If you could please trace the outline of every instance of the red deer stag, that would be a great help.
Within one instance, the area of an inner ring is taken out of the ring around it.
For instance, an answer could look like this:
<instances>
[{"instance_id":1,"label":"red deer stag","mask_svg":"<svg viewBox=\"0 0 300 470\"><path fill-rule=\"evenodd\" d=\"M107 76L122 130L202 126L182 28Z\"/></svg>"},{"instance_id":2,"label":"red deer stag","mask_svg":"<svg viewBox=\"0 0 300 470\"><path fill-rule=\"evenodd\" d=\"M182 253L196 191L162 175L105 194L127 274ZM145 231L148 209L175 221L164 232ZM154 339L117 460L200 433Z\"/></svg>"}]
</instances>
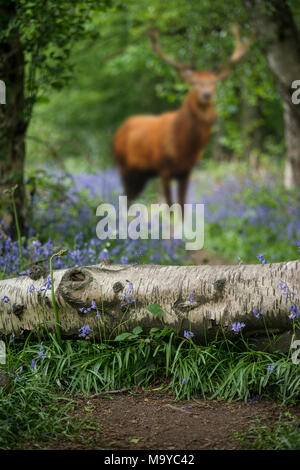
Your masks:
<instances>
[{"instance_id":1,"label":"red deer stag","mask_svg":"<svg viewBox=\"0 0 300 470\"><path fill-rule=\"evenodd\" d=\"M253 38L249 38L245 43L241 40L238 27L234 25L232 29L235 39L235 49L228 62L220 67L217 72L196 70L190 65L175 62L162 51L158 42L158 34L156 30L149 33L152 43L152 47L163 60L174 67L184 81L189 83L190 89L181 107L176 111L164 113L158 116L148 115L134 116L127 119L114 135L113 145L115 156L126 194L130 200L136 197L142 190L150 177L157 176L161 178L167 204L172 205L170 186L171 179L175 178L178 182L178 198L182 208L184 204L186 192L191 171L202 152L211 134L211 129L216 117L214 102L215 89L218 81L223 79L229 75L233 67L246 53Z\"/></svg>"}]
</instances>

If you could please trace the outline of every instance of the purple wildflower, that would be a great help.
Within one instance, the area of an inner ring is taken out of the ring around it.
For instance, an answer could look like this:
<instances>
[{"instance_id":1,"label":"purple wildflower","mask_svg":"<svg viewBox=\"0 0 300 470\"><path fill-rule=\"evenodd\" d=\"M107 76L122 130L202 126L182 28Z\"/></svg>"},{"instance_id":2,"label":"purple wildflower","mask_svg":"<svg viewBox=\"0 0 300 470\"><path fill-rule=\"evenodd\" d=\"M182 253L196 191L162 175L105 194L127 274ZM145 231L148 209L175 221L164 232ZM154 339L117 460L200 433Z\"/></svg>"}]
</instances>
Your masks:
<instances>
[{"instance_id":1,"label":"purple wildflower","mask_svg":"<svg viewBox=\"0 0 300 470\"><path fill-rule=\"evenodd\" d=\"M186 331L185 329L184 333L184 337L187 339L194 337L194 333L191 331Z\"/></svg>"},{"instance_id":2,"label":"purple wildflower","mask_svg":"<svg viewBox=\"0 0 300 470\"><path fill-rule=\"evenodd\" d=\"M253 310L253 313L256 318L260 318L260 316L264 314L264 312L262 308L260 312L259 313L255 307Z\"/></svg>"},{"instance_id":3,"label":"purple wildflower","mask_svg":"<svg viewBox=\"0 0 300 470\"><path fill-rule=\"evenodd\" d=\"M40 359L43 357L44 351L42 343L41 342L40 349L40 350L37 358Z\"/></svg>"},{"instance_id":4,"label":"purple wildflower","mask_svg":"<svg viewBox=\"0 0 300 470\"><path fill-rule=\"evenodd\" d=\"M255 395L251 398L248 400L250 404L252 404L254 400L258 400L259 399L259 395L257 394Z\"/></svg>"},{"instance_id":5,"label":"purple wildflower","mask_svg":"<svg viewBox=\"0 0 300 470\"><path fill-rule=\"evenodd\" d=\"M267 368L267 369L269 372L273 372L275 368L274 365L270 364L269 364Z\"/></svg>"},{"instance_id":6,"label":"purple wildflower","mask_svg":"<svg viewBox=\"0 0 300 470\"><path fill-rule=\"evenodd\" d=\"M258 254L257 257L259 261L263 264L266 264L267 262L267 261L264 255L262 254Z\"/></svg>"},{"instance_id":7,"label":"purple wildflower","mask_svg":"<svg viewBox=\"0 0 300 470\"><path fill-rule=\"evenodd\" d=\"M296 305L294 304L292 304L290 308L291 314L289 316L290 320L291 319L299 318L300 316L299 310L298 309Z\"/></svg>"},{"instance_id":8,"label":"purple wildflower","mask_svg":"<svg viewBox=\"0 0 300 470\"><path fill-rule=\"evenodd\" d=\"M235 322L234 324L233 322L232 331L233 331L237 333L239 333L242 329L243 328L246 326L245 323L241 322Z\"/></svg>"},{"instance_id":9,"label":"purple wildflower","mask_svg":"<svg viewBox=\"0 0 300 470\"><path fill-rule=\"evenodd\" d=\"M84 337L88 335L91 330L92 329L88 326L90 325L86 325L82 327L78 330L81 333L77 336L81 337Z\"/></svg>"},{"instance_id":10,"label":"purple wildflower","mask_svg":"<svg viewBox=\"0 0 300 470\"><path fill-rule=\"evenodd\" d=\"M10 301L9 297L5 295L1 300L2 301L5 303L11 302Z\"/></svg>"},{"instance_id":11,"label":"purple wildflower","mask_svg":"<svg viewBox=\"0 0 300 470\"><path fill-rule=\"evenodd\" d=\"M188 299L192 304L194 301L193 297L197 294L195 293L197 292L193 291L189 294L188 295Z\"/></svg>"},{"instance_id":12,"label":"purple wildflower","mask_svg":"<svg viewBox=\"0 0 300 470\"><path fill-rule=\"evenodd\" d=\"M31 368L35 368L36 367L36 363L34 359L31 361Z\"/></svg>"},{"instance_id":13,"label":"purple wildflower","mask_svg":"<svg viewBox=\"0 0 300 470\"><path fill-rule=\"evenodd\" d=\"M183 386L187 381L188 379L187 378L183 378L182 383Z\"/></svg>"},{"instance_id":14,"label":"purple wildflower","mask_svg":"<svg viewBox=\"0 0 300 470\"><path fill-rule=\"evenodd\" d=\"M45 282L40 290L41 292L47 290L51 290L51 278L49 274L46 282Z\"/></svg>"},{"instance_id":15,"label":"purple wildflower","mask_svg":"<svg viewBox=\"0 0 300 470\"><path fill-rule=\"evenodd\" d=\"M133 286L132 282L131 282L128 280L125 281L128 283L129 283L129 296L131 294L133 290Z\"/></svg>"},{"instance_id":16,"label":"purple wildflower","mask_svg":"<svg viewBox=\"0 0 300 470\"><path fill-rule=\"evenodd\" d=\"M29 288L29 293L32 293L35 289L34 285L31 285Z\"/></svg>"}]
</instances>

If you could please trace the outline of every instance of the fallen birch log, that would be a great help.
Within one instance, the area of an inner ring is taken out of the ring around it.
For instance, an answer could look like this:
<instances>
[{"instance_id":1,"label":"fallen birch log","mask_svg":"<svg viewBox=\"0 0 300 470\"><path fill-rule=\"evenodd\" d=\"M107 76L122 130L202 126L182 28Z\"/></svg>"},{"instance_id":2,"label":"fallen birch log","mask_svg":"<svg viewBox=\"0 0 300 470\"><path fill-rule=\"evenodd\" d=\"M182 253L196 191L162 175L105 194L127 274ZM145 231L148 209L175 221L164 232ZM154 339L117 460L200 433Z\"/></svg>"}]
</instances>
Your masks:
<instances>
[{"instance_id":1,"label":"fallen birch log","mask_svg":"<svg viewBox=\"0 0 300 470\"><path fill-rule=\"evenodd\" d=\"M80 328L87 326L91 329L87 337L109 335L113 338L120 332L130 331L139 324L146 333L152 327L168 326L183 336L184 330L194 332L196 342L213 338L220 328L230 338L237 334L231 329L236 322L244 323L243 333L244 337L265 334L265 324L270 334L291 331L293 321L289 315L299 309L300 260L285 263L232 266L179 266L102 264L54 271L54 294L59 313L59 321L63 337L78 338ZM0 281L0 336L15 335L15 339L24 337L41 326L48 331L55 331L55 318L47 272L42 268L35 266L30 275ZM159 307L147 309L152 304L160 304L162 313L160 316Z\"/></svg>"}]
</instances>

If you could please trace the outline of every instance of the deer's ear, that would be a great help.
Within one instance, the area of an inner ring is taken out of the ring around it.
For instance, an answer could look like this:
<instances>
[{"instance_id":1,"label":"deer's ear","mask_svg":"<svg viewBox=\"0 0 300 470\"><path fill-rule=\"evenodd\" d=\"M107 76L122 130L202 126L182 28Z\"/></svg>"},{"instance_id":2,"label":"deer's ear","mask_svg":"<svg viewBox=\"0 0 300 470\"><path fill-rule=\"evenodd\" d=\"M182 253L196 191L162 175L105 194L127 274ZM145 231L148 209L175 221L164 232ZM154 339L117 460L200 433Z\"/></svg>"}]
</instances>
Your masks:
<instances>
[{"instance_id":1,"label":"deer's ear","mask_svg":"<svg viewBox=\"0 0 300 470\"><path fill-rule=\"evenodd\" d=\"M188 82L190 82L191 79L194 73L194 70L191 68L185 68L181 70L180 74L182 78Z\"/></svg>"}]
</instances>

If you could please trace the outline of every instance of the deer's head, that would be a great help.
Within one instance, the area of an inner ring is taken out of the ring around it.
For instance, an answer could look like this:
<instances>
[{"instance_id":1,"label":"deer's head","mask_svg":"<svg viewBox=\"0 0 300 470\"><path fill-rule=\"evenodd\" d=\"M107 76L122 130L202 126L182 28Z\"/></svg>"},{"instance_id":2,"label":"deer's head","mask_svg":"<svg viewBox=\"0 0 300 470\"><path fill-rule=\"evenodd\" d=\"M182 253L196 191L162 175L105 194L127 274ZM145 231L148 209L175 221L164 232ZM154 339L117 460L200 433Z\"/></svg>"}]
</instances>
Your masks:
<instances>
[{"instance_id":1,"label":"deer's head","mask_svg":"<svg viewBox=\"0 0 300 470\"><path fill-rule=\"evenodd\" d=\"M158 31L155 30L148 33L152 43L152 47L156 52L165 62L174 67L183 80L189 83L191 92L198 105L204 106L212 103L214 99L217 83L227 77L231 72L235 64L239 62L244 57L248 50L253 39L253 34L244 42L241 40L238 26L234 25L232 29L235 39L235 48L228 62L218 67L215 71L213 70L201 71L196 69L191 65L176 62L164 53L161 48L158 41Z\"/></svg>"}]
</instances>

